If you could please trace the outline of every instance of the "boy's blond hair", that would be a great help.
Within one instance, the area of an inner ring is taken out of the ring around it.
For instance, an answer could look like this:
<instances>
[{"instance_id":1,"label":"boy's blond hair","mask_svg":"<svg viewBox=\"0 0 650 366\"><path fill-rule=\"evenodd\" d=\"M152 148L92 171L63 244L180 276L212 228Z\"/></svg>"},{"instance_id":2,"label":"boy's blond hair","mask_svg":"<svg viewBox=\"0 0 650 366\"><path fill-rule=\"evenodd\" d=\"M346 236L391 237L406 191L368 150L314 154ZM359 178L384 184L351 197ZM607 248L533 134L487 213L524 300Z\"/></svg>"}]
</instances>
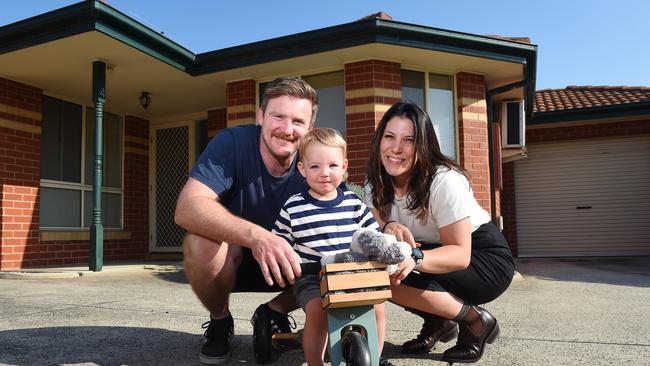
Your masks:
<instances>
[{"instance_id":1,"label":"boy's blond hair","mask_svg":"<svg viewBox=\"0 0 650 366\"><path fill-rule=\"evenodd\" d=\"M299 146L299 153L301 162L304 159L307 147L314 142L318 142L324 145L332 147L337 147L342 149L344 159L346 158L347 150L347 144L338 131L330 128L314 128L301 138Z\"/></svg>"}]
</instances>

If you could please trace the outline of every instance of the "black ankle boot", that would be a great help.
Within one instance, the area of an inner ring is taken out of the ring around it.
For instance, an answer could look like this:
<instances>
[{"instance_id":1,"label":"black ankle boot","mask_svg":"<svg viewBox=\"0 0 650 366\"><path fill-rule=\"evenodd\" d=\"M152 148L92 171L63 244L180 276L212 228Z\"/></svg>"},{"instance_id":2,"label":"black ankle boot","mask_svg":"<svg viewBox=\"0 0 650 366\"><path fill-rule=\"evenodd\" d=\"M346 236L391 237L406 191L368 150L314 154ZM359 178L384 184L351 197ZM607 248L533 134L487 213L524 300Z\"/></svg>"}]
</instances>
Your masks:
<instances>
[{"instance_id":1,"label":"black ankle boot","mask_svg":"<svg viewBox=\"0 0 650 366\"><path fill-rule=\"evenodd\" d=\"M458 319L460 331L459 332L457 344L444 352L442 359L445 362L449 362L474 363L481 359L486 343L492 344L499 334L499 327L495 318L486 310L477 306L471 306L462 319ZM482 329L478 335L472 332L471 326L476 324L479 320L482 325Z\"/></svg>"},{"instance_id":2,"label":"black ankle boot","mask_svg":"<svg viewBox=\"0 0 650 366\"><path fill-rule=\"evenodd\" d=\"M412 309L406 309L409 311L423 318L424 319L424 323L420 332L416 338L403 343L401 352L405 354L419 354L426 353L433 349L438 341L448 342L454 339L458 334L458 329L457 324L452 321L427 313Z\"/></svg>"}]
</instances>

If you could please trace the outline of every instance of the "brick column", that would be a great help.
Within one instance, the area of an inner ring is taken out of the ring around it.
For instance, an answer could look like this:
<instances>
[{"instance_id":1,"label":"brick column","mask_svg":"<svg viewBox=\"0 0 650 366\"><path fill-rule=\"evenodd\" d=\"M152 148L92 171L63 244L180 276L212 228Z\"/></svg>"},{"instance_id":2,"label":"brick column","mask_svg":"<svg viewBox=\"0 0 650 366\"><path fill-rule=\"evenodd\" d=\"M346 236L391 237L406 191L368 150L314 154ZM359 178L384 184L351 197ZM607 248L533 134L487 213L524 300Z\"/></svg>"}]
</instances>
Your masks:
<instances>
[{"instance_id":1,"label":"brick column","mask_svg":"<svg viewBox=\"0 0 650 366\"><path fill-rule=\"evenodd\" d=\"M486 85L484 76L462 72L456 75L457 86L459 151L460 165L470 173L470 179L475 196L478 202L486 211L490 212L490 198L489 165L487 127Z\"/></svg>"},{"instance_id":2,"label":"brick column","mask_svg":"<svg viewBox=\"0 0 650 366\"><path fill-rule=\"evenodd\" d=\"M41 259L47 249L39 244L39 206L40 160L40 143L42 116L42 90L6 79L0 78L0 223L1 230L0 241L0 271L47 264L45 259Z\"/></svg>"},{"instance_id":3,"label":"brick column","mask_svg":"<svg viewBox=\"0 0 650 366\"><path fill-rule=\"evenodd\" d=\"M401 73L400 64L396 63L376 60L366 60L345 65L346 131L346 137L348 145L349 175L349 182L362 185L367 173L367 166L372 139L378 122L391 105L400 100L401 96Z\"/></svg>"},{"instance_id":4,"label":"brick column","mask_svg":"<svg viewBox=\"0 0 650 366\"><path fill-rule=\"evenodd\" d=\"M227 126L230 127L245 124L254 124L256 121L256 104L255 100L256 92L256 84L253 79L230 82L227 85L226 96L227 118Z\"/></svg>"},{"instance_id":5,"label":"brick column","mask_svg":"<svg viewBox=\"0 0 650 366\"><path fill-rule=\"evenodd\" d=\"M207 134L209 140L213 137L219 132L227 127L227 117L226 108L217 109L208 111L207 124L208 133Z\"/></svg>"},{"instance_id":6,"label":"brick column","mask_svg":"<svg viewBox=\"0 0 650 366\"><path fill-rule=\"evenodd\" d=\"M105 241L105 259L110 260L117 260L142 259L149 253L149 147L150 143L149 128L149 121L133 116L125 116L124 121L124 184L123 191L124 199L123 216L124 220L123 224L124 230L131 233L130 240Z\"/></svg>"}]
</instances>

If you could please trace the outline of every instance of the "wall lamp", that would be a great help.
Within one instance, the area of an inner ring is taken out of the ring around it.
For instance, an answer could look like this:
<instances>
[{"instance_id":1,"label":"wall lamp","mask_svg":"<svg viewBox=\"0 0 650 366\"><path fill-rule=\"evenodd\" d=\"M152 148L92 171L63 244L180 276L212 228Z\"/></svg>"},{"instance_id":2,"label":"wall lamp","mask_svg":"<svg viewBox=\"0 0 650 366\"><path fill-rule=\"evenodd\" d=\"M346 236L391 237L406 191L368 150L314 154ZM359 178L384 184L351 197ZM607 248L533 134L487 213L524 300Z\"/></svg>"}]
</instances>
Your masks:
<instances>
[{"instance_id":1,"label":"wall lamp","mask_svg":"<svg viewBox=\"0 0 650 366\"><path fill-rule=\"evenodd\" d=\"M141 92L141 94L139 98L138 97L140 105L145 109L147 109L151 102L151 97L149 92Z\"/></svg>"}]
</instances>

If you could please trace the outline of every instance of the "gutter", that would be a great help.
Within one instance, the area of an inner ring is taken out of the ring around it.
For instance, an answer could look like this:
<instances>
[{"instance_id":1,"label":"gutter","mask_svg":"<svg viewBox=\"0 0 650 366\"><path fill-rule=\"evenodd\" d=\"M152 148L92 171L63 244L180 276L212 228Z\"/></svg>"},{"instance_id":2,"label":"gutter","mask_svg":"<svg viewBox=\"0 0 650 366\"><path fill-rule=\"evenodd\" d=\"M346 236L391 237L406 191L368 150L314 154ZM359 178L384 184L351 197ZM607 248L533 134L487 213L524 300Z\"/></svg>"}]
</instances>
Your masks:
<instances>
[{"instance_id":1,"label":"gutter","mask_svg":"<svg viewBox=\"0 0 650 366\"><path fill-rule=\"evenodd\" d=\"M494 96L515 89L523 87L527 90L533 90L534 95L534 88L535 80L526 78L525 79L509 84L492 89L487 91L486 95L488 132L488 146L490 181L490 194L491 210L490 215L493 223L499 227L497 220L496 207L495 169L493 134L494 134L492 126L493 120L493 115L492 100ZM530 115L529 114L528 110L526 110L526 116ZM527 102L526 107L527 109L528 103ZM532 101L529 98L528 101ZM525 94L528 95L527 91Z\"/></svg>"},{"instance_id":2,"label":"gutter","mask_svg":"<svg viewBox=\"0 0 650 366\"><path fill-rule=\"evenodd\" d=\"M323 52L375 43L417 48L429 50L497 60L507 62L523 64L527 76L535 75L537 46L530 44L440 29L381 19L368 19L261 41L234 47L202 53L196 56L196 62L190 73L196 76L221 71Z\"/></svg>"}]
</instances>

